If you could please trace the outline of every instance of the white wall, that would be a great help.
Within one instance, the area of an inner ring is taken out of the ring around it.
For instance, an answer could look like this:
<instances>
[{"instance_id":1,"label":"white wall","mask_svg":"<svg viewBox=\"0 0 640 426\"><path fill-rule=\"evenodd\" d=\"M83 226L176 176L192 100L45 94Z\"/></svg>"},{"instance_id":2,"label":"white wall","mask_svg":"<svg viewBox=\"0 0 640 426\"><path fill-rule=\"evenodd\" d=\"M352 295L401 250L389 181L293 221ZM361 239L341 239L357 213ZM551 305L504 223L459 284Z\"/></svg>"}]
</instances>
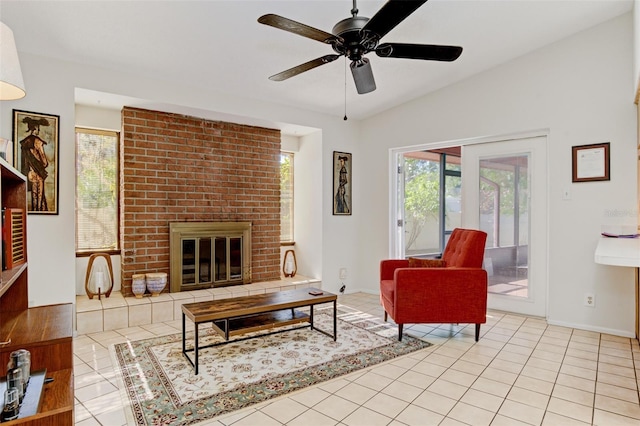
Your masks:
<instances>
[{"instance_id":1,"label":"white wall","mask_svg":"<svg viewBox=\"0 0 640 426\"><path fill-rule=\"evenodd\" d=\"M11 139L12 108L60 115L60 144L59 215L28 215L29 300L33 306L75 301L76 286L74 196L75 192L74 153L75 102L74 95L75 87L116 94L147 100L152 104L164 104L188 107L196 111L214 111L237 116L254 118L268 122L284 122L322 129L322 147L313 154L314 167L321 172L322 181L315 185L321 192L316 194L322 200L331 199L332 150L355 151L359 129L356 121L345 123L341 117L333 117L286 107L276 104L255 101L201 90L156 80L149 76L138 77L122 72L116 72L63 62L19 52L27 96L21 100L0 102L0 137ZM322 206L321 201L315 203L314 225L321 237L308 238L320 242L321 264L319 277L337 274L338 264L355 265L356 247L355 229L336 228L331 220L331 210ZM337 291L337 286L332 283L323 283L328 291Z\"/></svg>"},{"instance_id":2,"label":"white wall","mask_svg":"<svg viewBox=\"0 0 640 426\"><path fill-rule=\"evenodd\" d=\"M331 198L317 196L323 193L323 168L331 167L328 154L323 154L323 143L322 132L319 131L300 138L299 151L295 154L294 177L294 231L295 247L298 271L302 275L317 278L323 278L323 285L328 289L332 283L328 280L324 281L323 268L323 255L325 224L323 213L326 205L330 205ZM333 275L330 270L327 276ZM323 155L328 157L323 160ZM328 269L333 267L327 265ZM332 233L327 229L328 234Z\"/></svg>"},{"instance_id":3,"label":"white wall","mask_svg":"<svg viewBox=\"0 0 640 426\"><path fill-rule=\"evenodd\" d=\"M639 83L640 85L640 0L634 0L633 11L632 9L633 17L634 39L633 60L634 58L633 70L634 86L636 93L640 90Z\"/></svg>"},{"instance_id":4,"label":"white wall","mask_svg":"<svg viewBox=\"0 0 640 426\"><path fill-rule=\"evenodd\" d=\"M281 266L286 252L291 249L296 252L297 274L308 277L322 279L322 269L323 197L317 195L322 193L322 162L317 160L322 156L322 131L318 131L308 135L299 137L288 135L282 135L282 150L294 152L294 234L295 246L281 246Z\"/></svg>"},{"instance_id":5,"label":"white wall","mask_svg":"<svg viewBox=\"0 0 640 426\"><path fill-rule=\"evenodd\" d=\"M105 130L121 132L122 123L121 112L115 109L109 109L92 107L84 105L75 105L75 123L77 126Z\"/></svg>"},{"instance_id":6,"label":"white wall","mask_svg":"<svg viewBox=\"0 0 640 426\"><path fill-rule=\"evenodd\" d=\"M361 161L368 166L360 171L359 178L368 183L361 193L367 215L362 218L361 230L377 230L377 232L360 232L360 247L366 247L360 258L360 281L369 291L377 291L378 261L388 256L388 227L390 214L387 200L389 148L417 144L514 133L549 128L549 212L534 211L533 214L549 214L549 237L548 318L550 322L632 336L634 308L633 273L631 269L594 264L594 252L602 224L611 221L612 212L618 212L618 220L634 222L637 214L636 145L633 64L633 25L632 13L620 17L423 98L385 112L363 123L363 137L368 149L362 150ZM611 180L606 182L571 183L571 146L611 141ZM583 307L582 300L584 292L595 292L597 300L596 308ZM571 188L571 201L561 200L564 187Z\"/></svg>"},{"instance_id":7,"label":"white wall","mask_svg":"<svg viewBox=\"0 0 640 426\"><path fill-rule=\"evenodd\" d=\"M17 109L59 115L60 132L59 139L59 170L58 215L27 215L28 238L27 245L29 293L29 305L34 306L75 301L75 265L74 172L74 91L69 82L69 67L59 63L47 63L19 52L23 76L28 96L19 101L0 101L0 136L12 140L12 109Z\"/></svg>"}]
</instances>

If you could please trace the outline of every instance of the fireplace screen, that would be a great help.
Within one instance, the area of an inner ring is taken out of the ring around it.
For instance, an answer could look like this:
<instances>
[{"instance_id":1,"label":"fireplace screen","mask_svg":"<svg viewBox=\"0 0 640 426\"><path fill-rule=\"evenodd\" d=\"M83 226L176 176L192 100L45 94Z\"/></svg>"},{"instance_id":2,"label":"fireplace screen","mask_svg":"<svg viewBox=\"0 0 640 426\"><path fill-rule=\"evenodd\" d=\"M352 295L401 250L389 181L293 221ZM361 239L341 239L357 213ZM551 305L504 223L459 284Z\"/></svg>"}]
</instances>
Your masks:
<instances>
[{"instance_id":1,"label":"fireplace screen","mask_svg":"<svg viewBox=\"0 0 640 426\"><path fill-rule=\"evenodd\" d=\"M183 238L182 243L182 285L193 285L223 283L230 283L236 281L242 281L242 237L223 236L212 238Z\"/></svg>"},{"instance_id":2,"label":"fireplace screen","mask_svg":"<svg viewBox=\"0 0 640 426\"><path fill-rule=\"evenodd\" d=\"M250 267L250 224L242 223L220 223L216 224L186 223L171 224L171 291L181 291L218 286L249 283L251 278ZM237 229L239 225L243 229Z\"/></svg>"}]
</instances>

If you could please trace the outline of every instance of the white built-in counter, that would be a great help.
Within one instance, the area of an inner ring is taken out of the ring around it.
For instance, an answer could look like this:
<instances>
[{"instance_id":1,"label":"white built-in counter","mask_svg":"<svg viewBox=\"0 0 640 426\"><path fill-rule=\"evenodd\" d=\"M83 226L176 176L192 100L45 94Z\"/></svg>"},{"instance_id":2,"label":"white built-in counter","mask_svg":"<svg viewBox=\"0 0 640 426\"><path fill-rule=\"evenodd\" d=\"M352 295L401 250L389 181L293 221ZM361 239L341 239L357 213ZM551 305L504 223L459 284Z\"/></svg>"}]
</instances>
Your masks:
<instances>
[{"instance_id":1,"label":"white built-in counter","mask_svg":"<svg viewBox=\"0 0 640 426\"><path fill-rule=\"evenodd\" d=\"M640 238L612 238L603 237L599 239L595 254L595 263L617 266L640 267Z\"/></svg>"},{"instance_id":2,"label":"white built-in counter","mask_svg":"<svg viewBox=\"0 0 640 426\"><path fill-rule=\"evenodd\" d=\"M638 273L640 266L640 238L615 238L601 237L596 248L594 259L596 263L614 266L631 267L635 267L635 328L636 338L640 339L640 322L639 299L639 278Z\"/></svg>"}]
</instances>

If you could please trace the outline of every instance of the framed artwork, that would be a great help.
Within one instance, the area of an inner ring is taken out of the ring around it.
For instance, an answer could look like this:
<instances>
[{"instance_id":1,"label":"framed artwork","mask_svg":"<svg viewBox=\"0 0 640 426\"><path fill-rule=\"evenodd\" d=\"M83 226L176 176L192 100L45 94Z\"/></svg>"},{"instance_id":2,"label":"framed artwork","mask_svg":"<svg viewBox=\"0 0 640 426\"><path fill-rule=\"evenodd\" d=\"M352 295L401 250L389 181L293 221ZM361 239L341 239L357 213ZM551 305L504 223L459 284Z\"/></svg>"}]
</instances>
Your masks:
<instances>
[{"instance_id":1,"label":"framed artwork","mask_svg":"<svg viewBox=\"0 0 640 426\"><path fill-rule=\"evenodd\" d=\"M606 181L610 180L610 142L605 143L576 146L572 147L572 182Z\"/></svg>"},{"instance_id":2,"label":"framed artwork","mask_svg":"<svg viewBox=\"0 0 640 426\"><path fill-rule=\"evenodd\" d=\"M59 167L58 163L59 141L59 116L18 110L13 109L13 139L15 144L14 155L14 167L27 177L27 211L31 214L58 214L58 189Z\"/></svg>"},{"instance_id":3,"label":"framed artwork","mask_svg":"<svg viewBox=\"0 0 640 426\"><path fill-rule=\"evenodd\" d=\"M352 160L352 154L348 153L333 151L333 215L352 215L352 187L351 182Z\"/></svg>"}]
</instances>

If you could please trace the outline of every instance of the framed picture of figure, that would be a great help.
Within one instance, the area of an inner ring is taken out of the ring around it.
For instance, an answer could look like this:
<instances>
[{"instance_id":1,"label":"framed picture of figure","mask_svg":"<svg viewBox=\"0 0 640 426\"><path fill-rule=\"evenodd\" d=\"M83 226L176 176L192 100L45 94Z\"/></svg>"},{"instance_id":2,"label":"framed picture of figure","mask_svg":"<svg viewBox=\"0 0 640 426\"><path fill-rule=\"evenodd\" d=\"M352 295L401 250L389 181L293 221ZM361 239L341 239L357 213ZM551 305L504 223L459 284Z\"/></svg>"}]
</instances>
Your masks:
<instances>
[{"instance_id":1,"label":"framed picture of figure","mask_svg":"<svg viewBox=\"0 0 640 426\"><path fill-rule=\"evenodd\" d=\"M352 215L352 154L348 153L333 151L333 215Z\"/></svg>"},{"instance_id":2,"label":"framed picture of figure","mask_svg":"<svg viewBox=\"0 0 640 426\"><path fill-rule=\"evenodd\" d=\"M13 109L13 140L15 144L14 151L14 167L27 177L27 209L29 214L58 214L58 187L59 167L58 163L59 141L59 116L55 115L23 111Z\"/></svg>"}]
</instances>

